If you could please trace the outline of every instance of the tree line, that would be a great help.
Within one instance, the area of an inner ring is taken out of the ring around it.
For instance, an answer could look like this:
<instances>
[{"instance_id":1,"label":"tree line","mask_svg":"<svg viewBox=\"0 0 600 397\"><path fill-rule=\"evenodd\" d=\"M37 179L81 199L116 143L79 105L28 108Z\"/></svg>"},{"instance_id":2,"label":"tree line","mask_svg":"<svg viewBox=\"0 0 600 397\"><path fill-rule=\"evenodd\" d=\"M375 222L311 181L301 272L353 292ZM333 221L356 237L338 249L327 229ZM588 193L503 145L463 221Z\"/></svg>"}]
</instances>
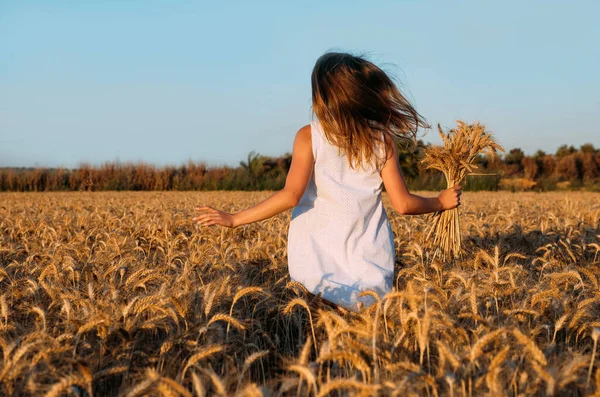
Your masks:
<instances>
[{"instance_id":1,"label":"tree line","mask_svg":"<svg viewBox=\"0 0 600 397\"><path fill-rule=\"evenodd\" d=\"M77 169L55 168L0 168L0 191L26 191L39 192L43 191L166 190L277 190L282 188L291 163L291 153L276 157L271 157L252 152L237 167L217 166L191 162L178 166L166 166L160 167L144 163L130 163L108 162L98 166L83 163ZM491 160L484 156L479 157L480 168L479 175L469 176L463 184L464 190L530 190L545 191L559 189L580 189L600 191L600 150L590 143L577 147L562 144L552 155L539 150L534 155L525 155L521 149L514 148L499 158ZM439 172L423 170L419 161L427 145L420 141L412 148L398 144L399 162L408 185L412 190L438 190L446 187L443 177Z\"/></svg>"}]
</instances>

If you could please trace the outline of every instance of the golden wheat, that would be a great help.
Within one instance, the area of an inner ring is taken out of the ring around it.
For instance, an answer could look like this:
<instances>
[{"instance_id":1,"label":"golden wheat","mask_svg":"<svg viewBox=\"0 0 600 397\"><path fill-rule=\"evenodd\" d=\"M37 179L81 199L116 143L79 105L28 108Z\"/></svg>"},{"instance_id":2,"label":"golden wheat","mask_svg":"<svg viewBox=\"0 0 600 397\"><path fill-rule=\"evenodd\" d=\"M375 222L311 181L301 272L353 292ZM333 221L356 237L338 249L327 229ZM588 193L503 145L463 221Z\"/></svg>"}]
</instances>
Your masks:
<instances>
[{"instance_id":1,"label":"golden wheat","mask_svg":"<svg viewBox=\"0 0 600 397\"><path fill-rule=\"evenodd\" d=\"M426 149L422 162L427 169L435 169L440 171L444 174L448 188L459 185L467 175L477 169L476 159L479 154L485 152L491 159L496 156L497 151L504 151L504 149L494 141L490 133L486 132L485 127L478 122L470 126L461 120L457 120L457 127L445 135L438 123L438 130L443 142L443 146L431 146ZM435 248L435 252L445 259L456 258L460 255L461 241L461 235L458 208L440 212L433 215L433 223L427 238L431 242L430 246Z\"/></svg>"},{"instance_id":2,"label":"golden wheat","mask_svg":"<svg viewBox=\"0 0 600 397\"><path fill-rule=\"evenodd\" d=\"M403 217L389 210L398 261L393 290L383 298L364 292L377 303L359 314L319 304L301 284L290 280L286 262L287 213L266 221L236 229L197 226L190 221L195 205L202 203L233 211L258 203L269 192L217 192L81 193L0 194L0 395L54 395L72 394L102 396L273 395L456 395L591 395L600 393L600 371L597 358L599 291L600 195L592 193L464 193L468 206L461 210L463 255L452 262L440 261L424 243L430 228L426 217ZM391 208L388 196L383 196L386 209Z\"/></svg>"}]
</instances>

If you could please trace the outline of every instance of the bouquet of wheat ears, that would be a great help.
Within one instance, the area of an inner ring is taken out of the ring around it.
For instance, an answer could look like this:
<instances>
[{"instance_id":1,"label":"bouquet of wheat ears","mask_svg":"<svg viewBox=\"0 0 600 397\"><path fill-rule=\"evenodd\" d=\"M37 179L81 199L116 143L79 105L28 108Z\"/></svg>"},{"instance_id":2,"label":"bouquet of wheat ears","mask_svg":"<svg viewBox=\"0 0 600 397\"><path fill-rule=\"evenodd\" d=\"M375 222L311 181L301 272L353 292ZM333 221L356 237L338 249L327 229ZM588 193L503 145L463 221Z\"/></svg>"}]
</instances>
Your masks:
<instances>
[{"instance_id":1,"label":"bouquet of wheat ears","mask_svg":"<svg viewBox=\"0 0 600 397\"><path fill-rule=\"evenodd\" d=\"M484 125L477 123L469 125L457 119L457 128L450 130L449 134L444 133L438 123L438 131L444 142L443 146L432 145L426 149L422 161L426 169L436 169L443 173L447 182L447 187L450 188L461 183L468 174L475 175L485 175L472 173L479 168L475 161L480 153L487 153L490 159L497 157L497 151L504 151L503 147L495 142L491 134L485 131ZM458 207L454 209L433 213L433 222L427 236L427 240L435 249L433 259L438 255L445 260L456 258L460 255L461 239Z\"/></svg>"}]
</instances>

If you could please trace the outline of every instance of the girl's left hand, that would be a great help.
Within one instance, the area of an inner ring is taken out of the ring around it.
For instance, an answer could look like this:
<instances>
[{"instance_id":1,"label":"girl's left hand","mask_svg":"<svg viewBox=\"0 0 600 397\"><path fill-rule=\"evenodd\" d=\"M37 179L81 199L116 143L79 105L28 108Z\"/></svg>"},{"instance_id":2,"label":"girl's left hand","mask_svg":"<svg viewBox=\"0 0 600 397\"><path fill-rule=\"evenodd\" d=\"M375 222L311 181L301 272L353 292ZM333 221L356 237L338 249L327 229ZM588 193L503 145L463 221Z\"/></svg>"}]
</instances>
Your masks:
<instances>
[{"instance_id":1,"label":"girl's left hand","mask_svg":"<svg viewBox=\"0 0 600 397\"><path fill-rule=\"evenodd\" d=\"M219 225L230 228L235 227L234 218L231 214L206 206L204 206L195 208L196 211L200 211L200 215L197 216L191 219L199 224L205 226L214 225Z\"/></svg>"}]
</instances>

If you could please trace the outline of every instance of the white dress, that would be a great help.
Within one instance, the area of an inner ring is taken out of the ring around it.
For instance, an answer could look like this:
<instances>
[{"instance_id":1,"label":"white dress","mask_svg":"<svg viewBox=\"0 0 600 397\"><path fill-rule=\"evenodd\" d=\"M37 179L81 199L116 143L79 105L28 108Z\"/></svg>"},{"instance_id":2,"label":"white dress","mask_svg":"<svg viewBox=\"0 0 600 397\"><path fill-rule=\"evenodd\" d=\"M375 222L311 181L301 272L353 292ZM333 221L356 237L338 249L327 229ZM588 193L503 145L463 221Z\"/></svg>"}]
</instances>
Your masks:
<instances>
[{"instance_id":1,"label":"white dress","mask_svg":"<svg viewBox=\"0 0 600 397\"><path fill-rule=\"evenodd\" d=\"M381 199L382 185L380 170L372 169L367 170L362 169L354 170L349 167L346 156L339 153L338 148L327 141L317 120L311 124L312 148L315 161L312 175L306 190L298 205L294 208L288 234L288 265L291 279L301 283L311 292L350 310L357 311L359 300L368 308L375 300L372 296L356 297L362 290L375 290L380 297L392 290L395 252L393 233Z\"/></svg>"}]
</instances>

